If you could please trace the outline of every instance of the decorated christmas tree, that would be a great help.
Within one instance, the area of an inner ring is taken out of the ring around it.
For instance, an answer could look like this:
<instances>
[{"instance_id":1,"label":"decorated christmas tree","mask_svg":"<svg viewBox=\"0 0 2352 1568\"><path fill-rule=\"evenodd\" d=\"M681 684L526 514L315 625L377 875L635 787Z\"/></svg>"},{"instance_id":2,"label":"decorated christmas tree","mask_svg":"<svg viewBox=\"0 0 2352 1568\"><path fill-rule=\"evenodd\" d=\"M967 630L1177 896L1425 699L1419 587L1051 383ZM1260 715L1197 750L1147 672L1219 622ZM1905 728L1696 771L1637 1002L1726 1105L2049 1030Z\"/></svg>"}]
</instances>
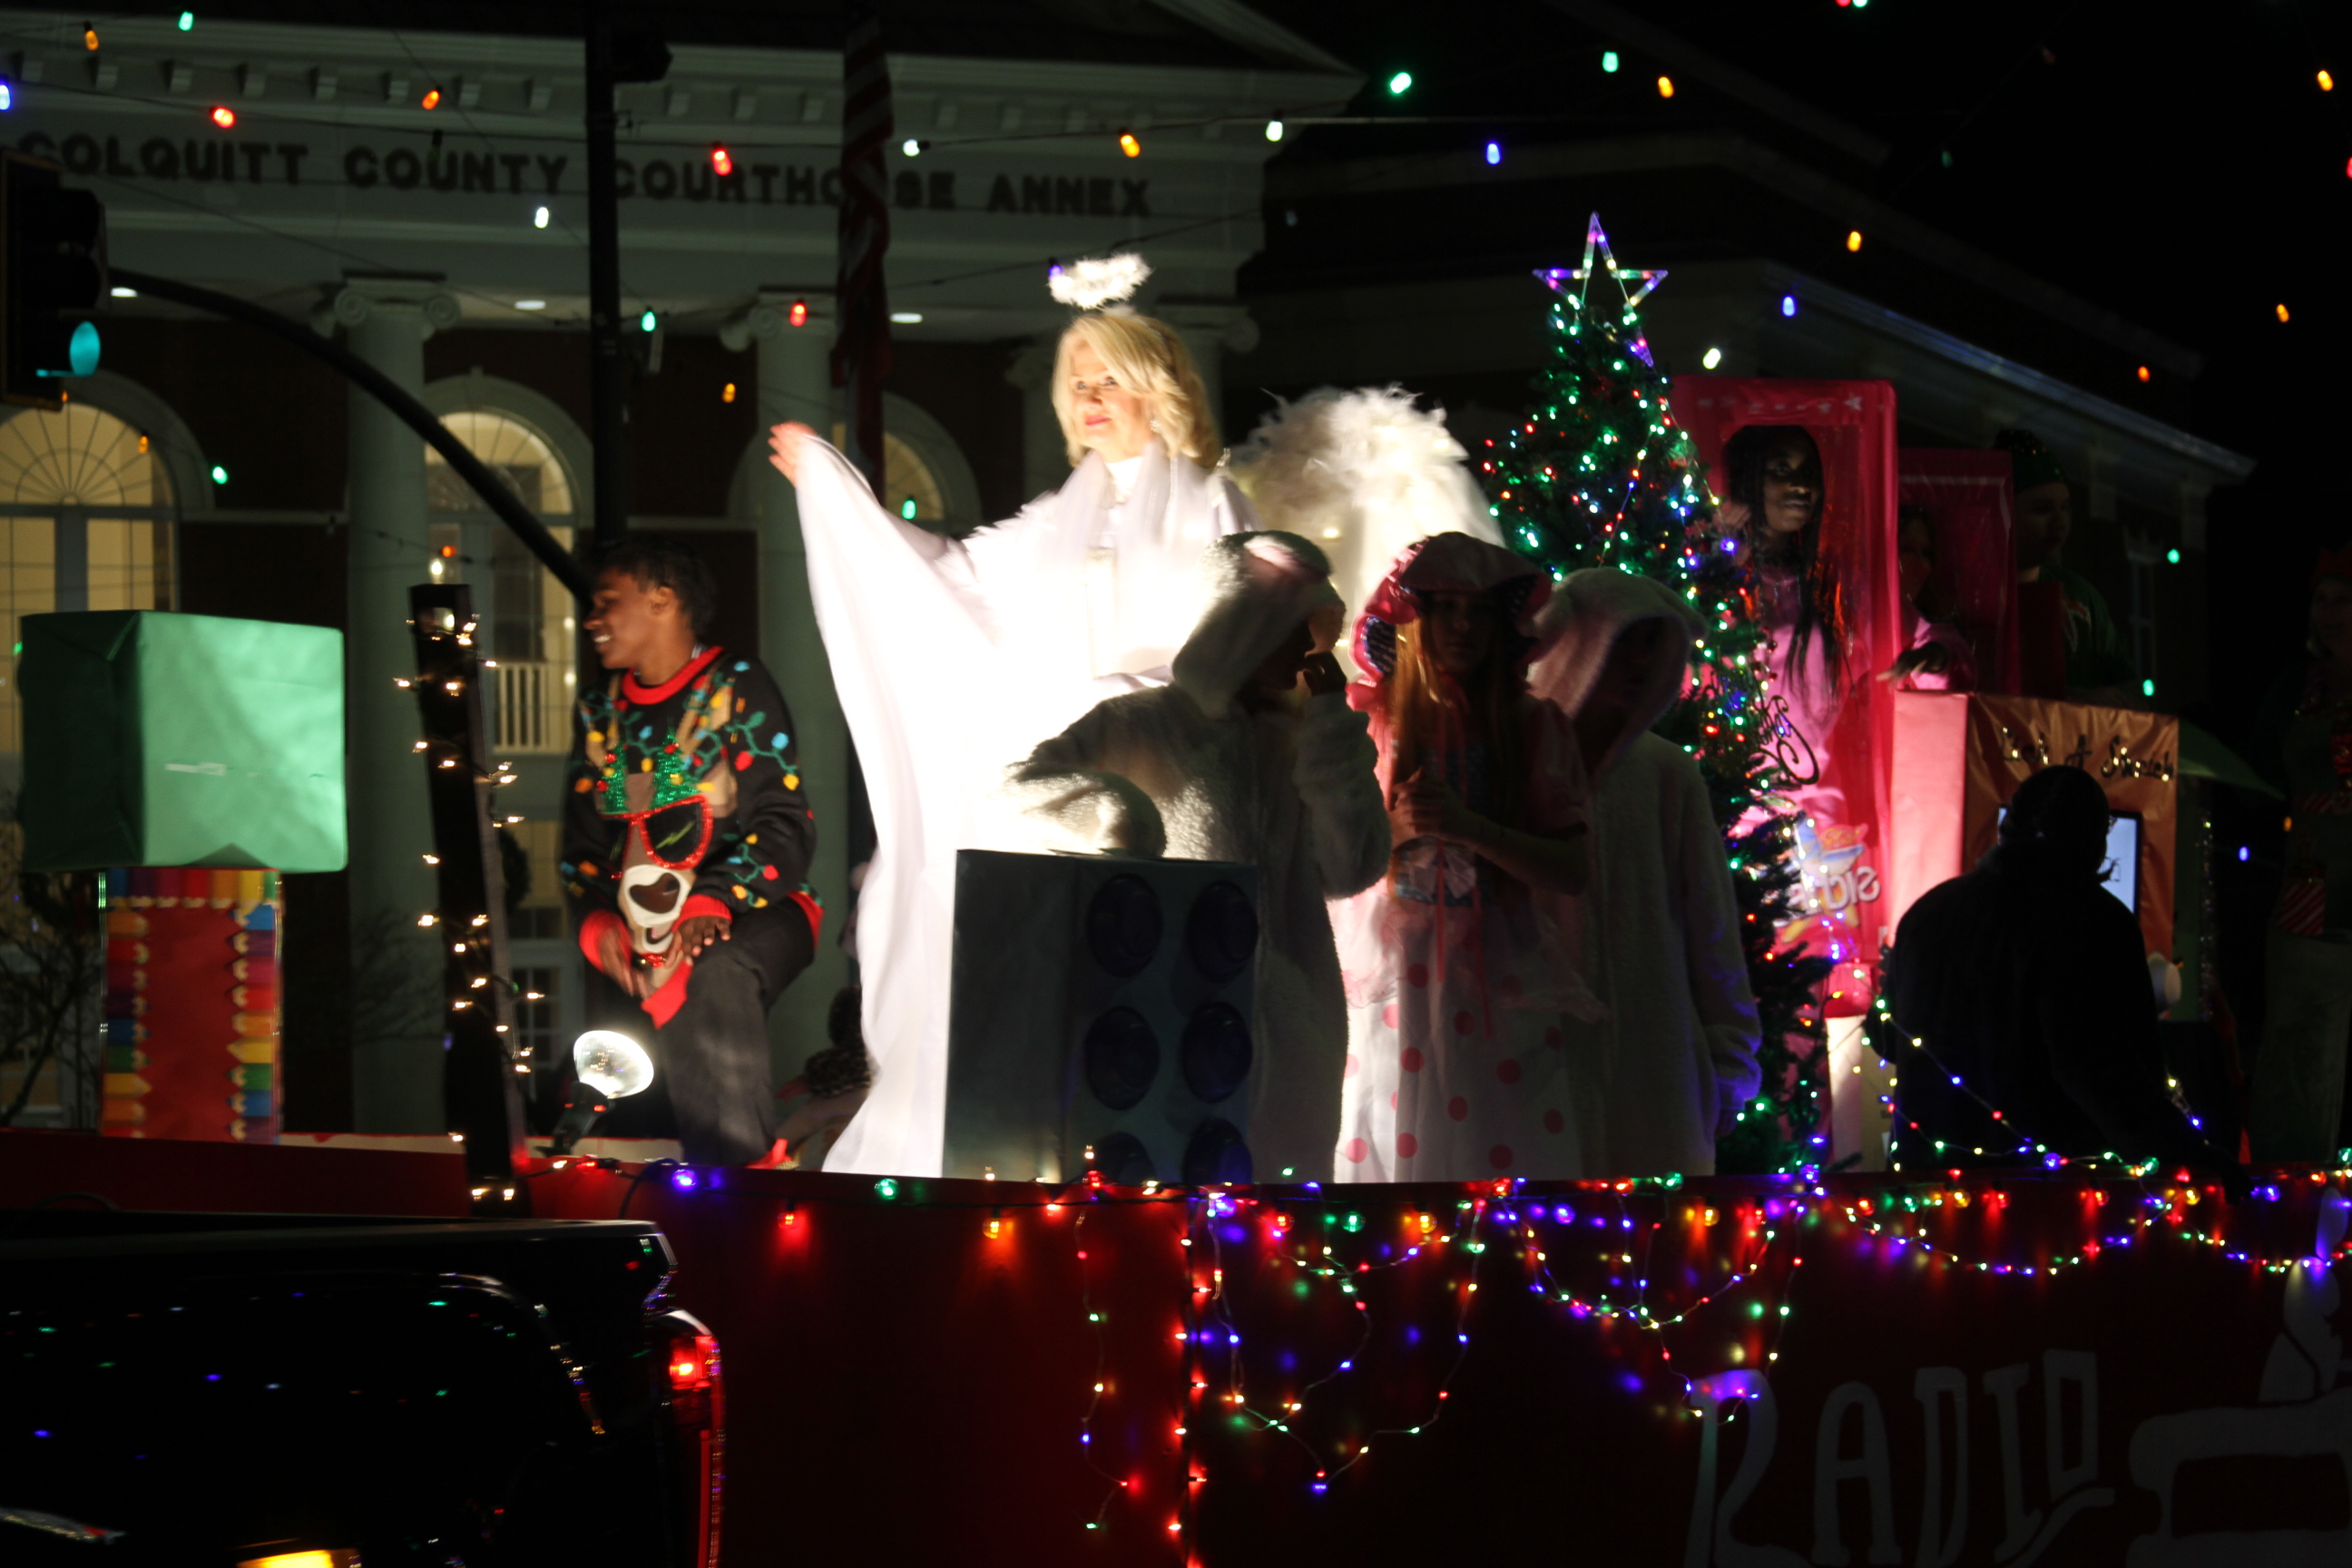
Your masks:
<instances>
[{"instance_id":1,"label":"decorated christmas tree","mask_svg":"<svg viewBox=\"0 0 2352 1568\"><path fill-rule=\"evenodd\" d=\"M1674 587L1701 616L1689 697L1659 727L1699 762L1734 873L1748 971L1761 1016L1763 1090L1717 1151L1724 1172L1785 1171L1811 1162L1825 1099L1825 1059L1814 992L1829 963L1778 949L1775 930L1790 914L1799 879L1790 854L1793 822L1773 795L1781 781L1766 742L1777 707L1762 686L1761 634L1748 609L1746 564L1703 526L1712 510L1701 463L1668 406L1669 377L1657 366L1641 325L1639 306L1666 274L1618 267L1596 216L1589 224L1582 266L1541 274L1553 289L1546 363L1523 419L1481 455L1480 469L1505 537L1555 573L1606 567L1643 574Z\"/></svg>"}]
</instances>

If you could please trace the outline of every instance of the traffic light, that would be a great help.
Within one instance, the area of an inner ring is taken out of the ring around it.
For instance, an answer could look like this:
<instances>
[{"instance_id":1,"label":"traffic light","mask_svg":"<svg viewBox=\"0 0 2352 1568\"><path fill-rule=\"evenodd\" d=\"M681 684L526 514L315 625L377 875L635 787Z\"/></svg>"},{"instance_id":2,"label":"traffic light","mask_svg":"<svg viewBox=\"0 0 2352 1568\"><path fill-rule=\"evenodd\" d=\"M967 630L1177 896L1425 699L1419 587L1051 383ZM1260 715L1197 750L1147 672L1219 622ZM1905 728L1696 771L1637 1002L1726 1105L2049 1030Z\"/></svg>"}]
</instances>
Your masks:
<instances>
[{"instance_id":1,"label":"traffic light","mask_svg":"<svg viewBox=\"0 0 2352 1568\"><path fill-rule=\"evenodd\" d=\"M89 318L107 294L104 207L91 192L63 188L58 165L13 152L0 153L0 401L54 409L62 405L58 378L95 372L100 356L98 328Z\"/></svg>"}]
</instances>

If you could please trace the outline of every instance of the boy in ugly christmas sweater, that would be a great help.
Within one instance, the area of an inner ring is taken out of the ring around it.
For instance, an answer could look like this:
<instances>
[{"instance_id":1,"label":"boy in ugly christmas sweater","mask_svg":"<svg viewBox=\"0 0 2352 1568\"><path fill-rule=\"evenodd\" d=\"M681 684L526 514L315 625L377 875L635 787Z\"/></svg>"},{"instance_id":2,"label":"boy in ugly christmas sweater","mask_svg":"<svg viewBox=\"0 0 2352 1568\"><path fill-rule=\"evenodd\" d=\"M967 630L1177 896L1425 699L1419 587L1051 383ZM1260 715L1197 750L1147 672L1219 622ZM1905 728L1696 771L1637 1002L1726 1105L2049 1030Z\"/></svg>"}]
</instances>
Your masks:
<instances>
[{"instance_id":1,"label":"boy in ugly christmas sweater","mask_svg":"<svg viewBox=\"0 0 2352 1568\"><path fill-rule=\"evenodd\" d=\"M1347 705L1344 677L1327 649L1342 609L1321 550L1296 534L1268 531L1227 535L1203 555L1204 614L1173 660L1171 684L1107 700L1012 770L1011 795L1058 847L1255 864L1260 931L1253 1031L1258 1055L1248 1137L1258 1178L1269 1181L1330 1179L1348 1031L1344 993L1326 900L1356 893L1385 873L1391 844L1365 718Z\"/></svg>"},{"instance_id":2,"label":"boy in ugly christmas sweater","mask_svg":"<svg viewBox=\"0 0 2352 1568\"><path fill-rule=\"evenodd\" d=\"M777 1121L765 1016L780 994L811 962L822 910L804 882L816 834L799 772L792 721L774 680L756 660L714 645L715 588L707 566L682 545L639 533L606 555L585 627L610 680L583 693L570 764L562 861L581 947L589 962L640 1005L649 1026L624 1030L647 1042L657 1073L646 1093L616 1102L600 1131L624 1137L676 1134L691 1163L747 1164L776 1159Z\"/></svg>"}]
</instances>

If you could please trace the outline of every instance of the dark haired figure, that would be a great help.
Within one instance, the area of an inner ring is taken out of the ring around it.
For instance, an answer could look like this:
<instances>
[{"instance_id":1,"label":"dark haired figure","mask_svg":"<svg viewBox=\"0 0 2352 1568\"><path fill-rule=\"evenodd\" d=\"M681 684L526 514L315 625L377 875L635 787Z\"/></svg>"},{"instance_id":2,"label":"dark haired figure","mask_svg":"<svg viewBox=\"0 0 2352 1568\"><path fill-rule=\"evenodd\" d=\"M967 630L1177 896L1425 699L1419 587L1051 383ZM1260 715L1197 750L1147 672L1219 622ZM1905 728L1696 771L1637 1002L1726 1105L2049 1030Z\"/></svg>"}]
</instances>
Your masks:
<instances>
[{"instance_id":1,"label":"dark haired figure","mask_svg":"<svg viewBox=\"0 0 2352 1568\"><path fill-rule=\"evenodd\" d=\"M2117 1156L2193 1167L2234 1180L2239 1167L2206 1144L2169 1097L2141 934L2134 914L2101 883L2111 813L2103 789L2086 772L2064 765L2042 769L2017 788L1995 846L1973 870L1927 891L1903 918L1893 952L1890 990L1895 1024L1917 1045L1898 1051L1895 1163L1911 1172L2045 1164L2037 1143L2059 1157Z\"/></svg>"},{"instance_id":2,"label":"dark haired figure","mask_svg":"<svg viewBox=\"0 0 2352 1568\"><path fill-rule=\"evenodd\" d=\"M804 882L816 833L796 761L793 722L772 678L759 663L711 641L716 596L708 567L682 545L639 533L605 556L585 627L609 681L583 694L570 763L562 866L586 959L640 1005L653 1028L647 1044L657 1068L654 1089L608 1117L605 1130L652 1132L666 1098L688 1163L745 1164L769 1161L777 1136L766 1015L778 994L811 961L822 911Z\"/></svg>"},{"instance_id":3,"label":"dark haired figure","mask_svg":"<svg viewBox=\"0 0 2352 1568\"><path fill-rule=\"evenodd\" d=\"M1825 489L1823 462L1815 438L1801 426L1748 426L1735 432L1725 444L1721 466L1726 479L1721 521L1743 536L1756 572L1758 620L1770 640L1765 657L1772 694L1783 700L1794 736L1792 773L1802 784L1819 778L1841 706L1845 680L1846 635L1836 574L1820 549ZM1843 795L1817 784L1792 792L1801 806L1832 822L1844 819Z\"/></svg>"},{"instance_id":4,"label":"dark haired figure","mask_svg":"<svg viewBox=\"0 0 2352 1568\"><path fill-rule=\"evenodd\" d=\"M1897 548L1904 649L1885 677L1901 689L1919 691L1969 691L1975 688L1974 657L1965 636L1956 627L1936 617L1936 539L1932 514L1923 506L1905 505L1898 509Z\"/></svg>"},{"instance_id":5,"label":"dark haired figure","mask_svg":"<svg viewBox=\"0 0 2352 1568\"><path fill-rule=\"evenodd\" d=\"M2049 584L2057 590L2064 636L2064 689L2069 700L2126 707L2137 701L2140 680L2103 595L2085 578L2065 567L2058 558L2071 530L2071 487L2063 466L2032 432L2012 428L1998 432L1992 445L2011 458L2017 565L2021 584Z\"/></svg>"},{"instance_id":6,"label":"dark haired figure","mask_svg":"<svg viewBox=\"0 0 2352 1568\"><path fill-rule=\"evenodd\" d=\"M2322 552L2314 569L2306 640L2309 666L2286 674L2265 700L2254 731L2265 741L2264 770L2287 789L2290 823L2284 886L2266 936L2264 1030L2253 1073L2248 1125L2253 1156L2260 1162L2333 1163L2347 1141L2345 1109L2347 1040L2352 1030L2352 550Z\"/></svg>"}]
</instances>

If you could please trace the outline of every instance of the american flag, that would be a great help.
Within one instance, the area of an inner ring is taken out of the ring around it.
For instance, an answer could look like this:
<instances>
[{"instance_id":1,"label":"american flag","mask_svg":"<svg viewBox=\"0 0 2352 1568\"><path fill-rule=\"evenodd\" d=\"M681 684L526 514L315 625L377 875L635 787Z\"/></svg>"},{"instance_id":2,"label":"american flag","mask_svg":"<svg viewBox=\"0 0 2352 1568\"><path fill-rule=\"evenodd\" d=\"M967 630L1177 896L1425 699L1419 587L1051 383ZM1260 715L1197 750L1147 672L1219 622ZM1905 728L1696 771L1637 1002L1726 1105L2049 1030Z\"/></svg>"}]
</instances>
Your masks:
<instances>
[{"instance_id":1,"label":"american flag","mask_svg":"<svg viewBox=\"0 0 2352 1568\"><path fill-rule=\"evenodd\" d=\"M838 328L832 357L832 384L845 389L845 455L866 477L878 497L884 478L881 384L891 368L891 347L884 267L890 235L884 152L893 132L889 78L878 16L870 5L853 4L845 47L845 101L836 281Z\"/></svg>"}]
</instances>

